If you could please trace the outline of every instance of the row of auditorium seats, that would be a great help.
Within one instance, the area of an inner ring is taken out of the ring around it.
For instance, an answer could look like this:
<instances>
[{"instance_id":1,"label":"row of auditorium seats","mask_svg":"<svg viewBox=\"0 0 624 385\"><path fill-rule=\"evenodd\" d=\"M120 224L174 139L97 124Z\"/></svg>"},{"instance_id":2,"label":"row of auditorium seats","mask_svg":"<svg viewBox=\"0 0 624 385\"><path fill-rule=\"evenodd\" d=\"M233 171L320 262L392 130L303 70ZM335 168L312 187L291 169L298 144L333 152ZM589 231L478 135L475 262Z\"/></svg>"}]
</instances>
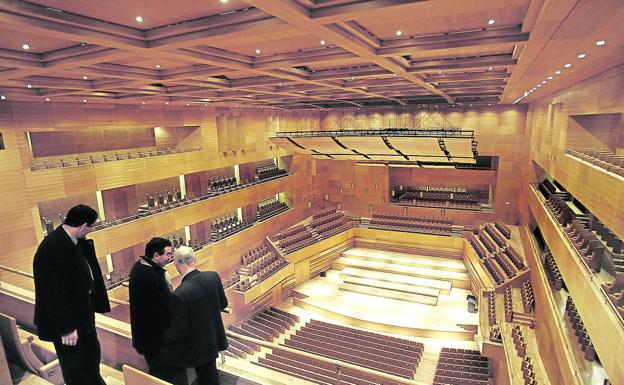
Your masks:
<instances>
[{"instance_id":1,"label":"row of auditorium seats","mask_svg":"<svg viewBox=\"0 0 624 385\"><path fill-rule=\"evenodd\" d=\"M314 214L313 213L312 220L314 220L318 219L324 216L332 214L336 212L336 208L334 207L328 207L330 208L322 209L321 211Z\"/></svg>"},{"instance_id":2,"label":"row of auditorium seats","mask_svg":"<svg viewBox=\"0 0 624 385\"><path fill-rule=\"evenodd\" d=\"M267 252L267 248L264 244L251 250L245 253L241 256L241 263L244 267L256 261L266 254Z\"/></svg>"},{"instance_id":3,"label":"row of auditorium seats","mask_svg":"<svg viewBox=\"0 0 624 385\"><path fill-rule=\"evenodd\" d=\"M500 343L502 343L502 333L500 328L498 324L496 324L490 326L488 339L493 342Z\"/></svg>"},{"instance_id":4,"label":"row of auditorium seats","mask_svg":"<svg viewBox=\"0 0 624 385\"><path fill-rule=\"evenodd\" d=\"M185 199L182 195L181 191L176 188L178 187L173 187L173 191L166 189L162 194L159 190L153 195L146 193L147 210L152 210L157 207L161 207L173 205L174 203L183 201ZM139 212L143 209L146 207L140 207ZM153 197L156 196L156 198Z\"/></svg>"},{"instance_id":5,"label":"row of auditorium seats","mask_svg":"<svg viewBox=\"0 0 624 385\"><path fill-rule=\"evenodd\" d=\"M501 221L497 220L495 223L496 228L502 233L505 238L510 239L511 239L511 229Z\"/></svg>"},{"instance_id":6,"label":"row of auditorium seats","mask_svg":"<svg viewBox=\"0 0 624 385\"><path fill-rule=\"evenodd\" d=\"M601 269L602 261L605 254L605 248L602 242L597 237L584 223L575 218L565 230L575 248L582 257L582 259L593 272L599 272Z\"/></svg>"},{"instance_id":7,"label":"row of auditorium seats","mask_svg":"<svg viewBox=\"0 0 624 385\"><path fill-rule=\"evenodd\" d=\"M589 214L588 219L588 226L590 230L594 231L596 235L602 239L606 244L607 246L611 248L614 254L620 254L624 253L624 241L620 238L612 231L607 227L596 217L592 214Z\"/></svg>"},{"instance_id":8,"label":"row of auditorium seats","mask_svg":"<svg viewBox=\"0 0 624 385\"><path fill-rule=\"evenodd\" d=\"M466 235L470 238L470 243L478 257L481 263L482 263L489 275L497 286L502 285L506 280L505 276L501 272L495 261L491 256L491 254L487 252L481 241L482 238L478 237L473 234ZM480 232L480 229L476 230Z\"/></svg>"},{"instance_id":9,"label":"row of auditorium seats","mask_svg":"<svg viewBox=\"0 0 624 385\"><path fill-rule=\"evenodd\" d=\"M517 271L514 266L510 263L508 259L506 258L504 253L500 251L495 251L497 252L493 253L493 258L499 266L500 266L507 277L507 278L511 278L515 276L517 273Z\"/></svg>"},{"instance_id":10,"label":"row of auditorium seats","mask_svg":"<svg viewBox=\"0 0 624 385\"><path fill-rule=\"evenodd\" d=\"M548 200L552 194L556 194L557 190L556 186L549 180L548 179L544 179L543 181L538 184L538 188L544 197L544 199Z\"/></svg>"},{"instance_id":11,"label":"row of auditorium seats","mask_svg":"<svg viewBox=\"0 0 624 385\"><path fill-rule=\"evenodd\" d=\"M300 321L298 317L275 308L271 307L244 321L238 325L229 325L228 328L233 332L250 337L270 342Z\"/></svg>"},{"instance_id":12,"label":"row of auditorium seats","mask_svg":"<svg viewBox=\"0 0 624 385\"><path fill-rule=\"evenodd\" d=\"M309 245L316 242L316 238L314 238L313 234L304 227L303 231L298 232L285 238L280 239L278 246L285 254L287 254Z\"/></svg>"},{"instance_id":13,"label":"row of auditorium seats","mask_svg":"<svg viewBox=\"0 0 624 385\"><path fill-rule=\"evenodd\" d=\"M226 174L215 177L208 179L208 192L221 190L225 190L233 188L237 186L237 181L235 176L231 174Z\"/></svg>"},{"instance_id":14,"label":"row of auditorium seats","mask_svg":"<svg viewBox=\"0 0 624 385\"><path fill-rule=\"evenodd\" d=\"M231 214L211 221L211 241L214 242L218 241L249 227L253 224L251 221L240 221L236 215Z\"/></svg>"},{"instance_id":15,"label":"row of auditorium seats","mask_svg":"<svg viewBox=\"0 0 624 385\"><path fill-rule=\"evenodd\" d=\"M264 180L287 174L288 172L285 170L278 168L275 164L271 163L271 164L259 166L256 169L256 173L258 180Z\"/></svg>"},{"instance_id":16,"label":"row of auditorium seats","mask_svg":"<svg viewBox=\"0 0 624 385\"><path fill-rule=\"evenodd\" d=\"M284 342L287 346L311 352L365 367L406 378L412 378L417 367L424 348L422 344L416 342L333 324L316 320L312 320Z\"/></svg>"},{"instance_id":17,"label":"row of auditorium seats","mask_svg":"<svg viewBox=\"0 0 624 385\"><path fill-rule=\"evenodd\" d=\"M491 253L495 252L497 248L494 241L492 239L487 233L480 228L477 228L477 234L479 238L479 239L486 248Z\"/></svg>"},{"instance_id":18,"label":"row of auditorium seats","mask_svg":"<svg viewBox=\"0 0 624 385\"><path fill-rule=\"evenodd\" d=\"M350 216L344 212L334 212L318 218L314 219L310 222L310 225L321 238L326 238L352 228L357 223L351 220Z\"/></svg>"},{"instance_id":19,"label":"row of auditorium seats","mask_svg":"<svg viewBox=\"0 0 624 385\"><path fill-rule=\"evenodd\" d=\"M504 255L508 258L517 269L521 271L526 269L526 267L520 256L516 250L510 245L507 245L503 250Z\"/></svg>"},{"instance_id":20,"label":"row of auditorium seats","mask_svg":"<svg viewBox=\"0 0 624 385\"><path fill-rule=\"evenodd\" d=\"M581 347L581 349L584 353L584 357L586 360L593 361L596 359L596 352L585 327L583 321L582 321L571 296L568 296L565 310L568 320L569 320L577 340Z\"/></svg>"},{"instance_id":21,"label":"row of auditorium seats","mask_svg":"<svg viewBox=\"0 0 624 385\"><path fill-rule=\"evenodd\" d=\"M535 377L535 372L531 357L525 355L522 359L520 368L522 373L524 385L537 385L538 383Z\"/></svg>"},{"instance_id":22,"label":"row of auditorium seats","mask_svg":"<svg viewBox=\"0 0 624 385\"><path fill-rule=\"evenodd\" d=\"M609 151L607 151L589 148L589 149L574 150L570 149L566 150L567 153L590 163L596 166L624 177L624 157L615 154Z\"/></svg>"},{"instance_id":23,"label":"row of auditorium seats","mask_svg":"<svg viewBox=\"0 0 624 385\"><path fill-rule=\"evenodd\" d=\"M257 221L263 221L289 209L288 204L280 201L276 199L272 199L272 200L259 203L257 206Z\"/></svg>"},{"instance_id":24,"label":"row of auditorium seats","mask_svg":"<svg viewBox=\"0 0 624 385\"><path fill-rule=\"evenodd\" d=\"M481 210L481 205L475 202L455 201L444 200L426 199L417 199L405 197L401 197L399 200L399 204L405 206L425 207L440 208L449 209L472 210Z\"/></svg>"},{"instance_id":25,"label":"row of auditorium seats","mask_svg":"<svg viewBox=\"0 0 624 385\"><path fill-rule=\"evenodd\" d=\"M104 162L135 159L155 156L164 155L194 151L198 151L202 148L165 148L163 149L157 149L141 151L121 153L117 152L113 153L105 153L100 156L95 156L91 155L87 158L76 157L72 159L44 160L39 163L34 163L29 166L32 171L63 167L71 167Z\"/></svg>"},{"instance_id":26,"label":"row of auditorium seats","mask_svg":"<svg viewBox=\"0 0 624 385\"><path fill-rule=\"evenodd\" d=\"M563 226L567 226L570 222L576 218L576 216L573 211L566 203L561 197L556 194L551 194L545 204L554 215L558 222Z\"/></svg>"},{"instance_id":27,"label":"row of auditorium seats","mask_svg":"<svg viewBox=\"0 0 624 385\"><path fill-rule=\"evenodd\" d=\"M479 351L475 350L448 348L443 347L441 351L434 378L433 385L451 384L454 385L488 385L491 372L488 358L481 355Z\"/></svg>"},{"instance_id":28,"label":"row of auditorium seats","mask_svg":"<svg viewBox=\"0 0 624 385\"><path fill-rule=\"evenodd\" d=\"M265 245L262 245L244 254L241 258L241 266L238 271L239 281L235 288L240 291L245 291L267 278L287 264L287 261L280 255L268 250Z\"/></svg>"},{"instance_id":29,"label":"row of auditorium seats","mask_svg":"<svg viewBox=\"0 0 624 385\"><path fill-rule=\"evenodd\" d=\"M513 325L511 332L512 339L514 343L514 346L518 356L522 358L526 357L526 341L524 335L520 326L518 325Z\"/></svg>"},{"instance_id":30,"label":"row of auditorium seats","mask_svg":"<svg viewBox=\"0 0 624 385\"><path fill-rule=\"evenodd\" d=\"M452 229L452 221L438 218L432 218L393 214L379 213L375 213L370 223L370 227L379 229L432 234L450 236Z\"/></svg>"},{"instance_id":31,"label":"row of auditorium seats","mask_svg":"<svg viewBox=\"0 0 624 385\"><path fill-rule=\"evenodd\" d=\"M393 198L402 205L406 205L424 207L432 207L475 210L481 210L481 205L477 197L463 189L459 188L439 188L427 186L408 186L403 189L401 185L400 188L395 188L392 193Z\"/></svg>"},{"instance_id":32,"label":"row of auditorium seats","mask_svg":"<svg viewBox=\"0 0 624 385\"><path fill-rule=\"evenodd\" d=\"M488 320L489 325L493 325L496 324L496 301L495 292L493 291L488 291L490 292L485 292L484 295L487 300L487 304Z\"/></svg>"},{"instance_id":33,"label":"row of auditorium seats","mask_svg":"<svg viewBox=\"0 0 624 385\"><path fill-rule=\"evenodd\" d=\"M545 270L550 282L555 290L560 290L563 284L563 280L561 274L552 254L548 252L545 257L544 264Z\"/></svg>"},{"instance_id":34,"label":"row of auditorium seats","mask_svg":"<svg viewBox=\"0 0 624 385\"><path fill-rule=\"evenodd\" d=\"M535 305L535 300L532 287L529 279L521 284L521 294L523 306L524 313L530 313L534 311Z\"/></svg>"},{"instance_id":35,"label":"row of auditorium seats","mask_svg":"<svg viewBox=\"0 0 624 385\"><path fill-rule=\"evenodd\" d=\"M272 238L276 241L280 240L293 236L298 233L306 231L306 230L305 226L301 225L297 225L297 226L292 227L285 230L279 233Z\"/></svg>"},{"instance_id":36,"label":"row of auditorium seats","mask_svg":"<svg viewBox=\"0 0 624 385\"><path fill-rule=\"evenodd\" d=\"M507 286L504 290L504 311L505 321L508 322L512 322L513 320L513 312L514 314L513 307L512 294L511 287Z\"/></svg>"}]
</instances>

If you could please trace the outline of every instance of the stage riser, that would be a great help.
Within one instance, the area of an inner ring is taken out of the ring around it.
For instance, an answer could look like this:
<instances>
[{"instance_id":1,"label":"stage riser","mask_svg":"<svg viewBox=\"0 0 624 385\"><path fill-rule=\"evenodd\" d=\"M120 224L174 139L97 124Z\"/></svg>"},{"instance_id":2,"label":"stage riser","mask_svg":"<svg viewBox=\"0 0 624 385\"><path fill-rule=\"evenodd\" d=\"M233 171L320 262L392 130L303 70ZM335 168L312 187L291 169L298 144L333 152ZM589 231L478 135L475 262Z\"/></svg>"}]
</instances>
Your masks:
<instances>
[{"instance_id":1,"label":"stage riser","mask_svg":"<svg viewBox=\"0 0 624 385\"><path fill-rule=\"evenodd\" d=\"M421 304L435 306L437 303L437 297L424 296L420 295L372 287L360 285L346 284L339 285L339 290L347 291L357 293L390 299L404 301Z\"/></svg>"},{"instance_id":2,"label":"stage riser","mask_svg":"<svg viewBox=\"0 0 624 385\"><path fill-rule=\"evenodd\" d=\"M439 290L427 287L382 281L371 279L355 277L343 277L343 282L350 284L395 291L399 292L426 296L438 298L440 292Z\"/></svg>"}]
</instances>

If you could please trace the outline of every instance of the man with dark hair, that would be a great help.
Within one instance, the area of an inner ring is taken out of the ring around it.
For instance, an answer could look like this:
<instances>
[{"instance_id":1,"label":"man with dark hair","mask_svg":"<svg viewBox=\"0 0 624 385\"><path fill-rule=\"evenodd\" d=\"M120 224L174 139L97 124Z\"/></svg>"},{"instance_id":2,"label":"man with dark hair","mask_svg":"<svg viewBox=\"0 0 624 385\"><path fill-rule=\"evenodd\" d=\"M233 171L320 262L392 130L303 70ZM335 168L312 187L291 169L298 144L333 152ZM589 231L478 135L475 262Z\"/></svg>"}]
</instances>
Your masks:
<instances>
[{"instance_id":1,"label":"man with dark hair","mask_svg":"<svg viewBox=\"0 0 624 385\"><path fill-rule=\"evenodd\" d=\"M219 385L219 379L216 363L218 352L227 349L228 344L222 319L220 312L226 310L228 303L219 275L213 271L200 272L195 267L195 255L193 249L187 246L182 246L174 251L174 263L182 279L180 286L176 289L172 296L172 325L165 335L165 350L167 360L170 365L184 367L194 367L196 372L199 385Z\"/></svg>"},{"instance_id":2,"label":"man with dark hair","mask_svg":"<svg viewBox=\"0 0 624 385\"><path fill-rule=\"evenodd\" d=\"M96 332L94 312L104 313L111 310L101 271L95 253L93 241L84 238L91 230L98 216L97 212L90 207L83 205L79 205L70 209L63 224L46 236L39 246L34 256L33 269L35 288L35 322L40 340L53 341L66 385L100 385L105 384L100 374L100 347Z\"/></svg>"},{"instance_id":3,"label":"man with dark hair","mask_svg":"<svg viewBox=\"0 0 624 385\"><path fill-rule=\"evenodd\" d=\"M133 346L139 353L143 355L148 365L150 374L167 381L171 380L173 375L178 374L169 367L165 366L155 359L163 345L162 338L165 332L169 327L171 322L170 299L172 288L168 273L164 267L170 260L172 256L172 243L167 239L160 237L154 237L145 245L145 253L132 267L129 278L129 293L131 326Z\"/></svg>"}]
</instances>

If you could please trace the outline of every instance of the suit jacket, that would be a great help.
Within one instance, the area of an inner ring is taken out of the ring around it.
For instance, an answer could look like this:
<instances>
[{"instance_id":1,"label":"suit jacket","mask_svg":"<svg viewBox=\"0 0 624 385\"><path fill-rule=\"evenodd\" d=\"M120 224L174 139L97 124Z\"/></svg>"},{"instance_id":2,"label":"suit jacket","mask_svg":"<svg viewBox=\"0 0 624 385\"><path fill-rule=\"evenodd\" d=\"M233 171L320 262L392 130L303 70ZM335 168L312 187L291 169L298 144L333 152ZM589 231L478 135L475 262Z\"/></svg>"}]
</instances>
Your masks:
<instances>
[{"instance_id":1,"label":"suit jacket","mask_svg":"<svg viewBox=\"0 0 624 385\"><path fill-rule=\"evenodd\" d=\"M130 271L129 283L130 317L133 347L141 354L154 356L160 351L163 345L162 337L171 324L170 302L171 292L165 278L165 269L151 262L142 259L136 262Z\"/></svg>"},{"instance_id":2,"label":"suit jacket","mask_svg":"<svg viewBox=\"0 0 624 385\"><path fill-rule=\"evenodd\" d=\"M220 312L229 305L219 275L215 272L202 272L195 270L188 273L183 279L180 285L174 292L172 296L172 326L166 333L164 338L165 342L166 359L171 365L189 367L201 365L217 357L219 351L227 350L228 344Z\"/></svg>"},{"instance_id":3,"label":"suit jacket","mask_svg":"<svg viewBox=\"0 0 624 385\"><path fill-rule=\"evenodd\" d=\"M93 240L79 239L76 246L61 225L43 239L34 256L33 269L35 288L35 311L34 322L37 327L39 336L42 340L53 341L75 330L81 330L94 327L94 312L104 313L110 311L110 306L101 271L95 253ZM86 268L84 261L89 265L93 278L93 282Z\"/></svg>"}]
</instances>

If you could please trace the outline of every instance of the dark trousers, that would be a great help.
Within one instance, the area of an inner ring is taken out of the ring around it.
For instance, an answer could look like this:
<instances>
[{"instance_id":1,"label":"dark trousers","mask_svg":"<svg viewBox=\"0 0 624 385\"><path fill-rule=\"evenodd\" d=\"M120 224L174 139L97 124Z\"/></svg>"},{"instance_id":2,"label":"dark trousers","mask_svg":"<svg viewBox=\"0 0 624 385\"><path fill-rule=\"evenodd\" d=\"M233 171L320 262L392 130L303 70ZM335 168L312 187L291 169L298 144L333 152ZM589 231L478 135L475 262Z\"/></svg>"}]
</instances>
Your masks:
<instances>
[{"instance_id":1,"label":"dark trousers","mask_svg":"<svg viewBox=\"0 0 624 385\"><path fill-rule=\"evenodd\" d=\"M76 346L71 346L63 345L60 340L54 341L54 345L61 368L64 380L66 385L106 385L100 374L100 347L95 328L95 326L78 329L78 340Z\"/></svg>"},{"instance_id":2,"label":"dark trousers","mask_svg":"<svg viewBox=\"0 0 624 385\"><path fill-rule=\"evenodd\" d=\"M145 354L144 357L148 365L149 374L160 379L174 384L175 385L188 385L188 381L185 368L174 367L167 365L159 355L153 355Z\"/></svg>"},{"instance_id":3,"label":"dark trousers","mask_svg":"<svg viewBox=\"0 0 624 385\"><path fill-rule=\"evenodd\" d=\"M202 365L194 367L196 372L197 377L197 381L198 385L219 385L219 378L215 359L212 359Z\"/></svg>"}]
</instances>

